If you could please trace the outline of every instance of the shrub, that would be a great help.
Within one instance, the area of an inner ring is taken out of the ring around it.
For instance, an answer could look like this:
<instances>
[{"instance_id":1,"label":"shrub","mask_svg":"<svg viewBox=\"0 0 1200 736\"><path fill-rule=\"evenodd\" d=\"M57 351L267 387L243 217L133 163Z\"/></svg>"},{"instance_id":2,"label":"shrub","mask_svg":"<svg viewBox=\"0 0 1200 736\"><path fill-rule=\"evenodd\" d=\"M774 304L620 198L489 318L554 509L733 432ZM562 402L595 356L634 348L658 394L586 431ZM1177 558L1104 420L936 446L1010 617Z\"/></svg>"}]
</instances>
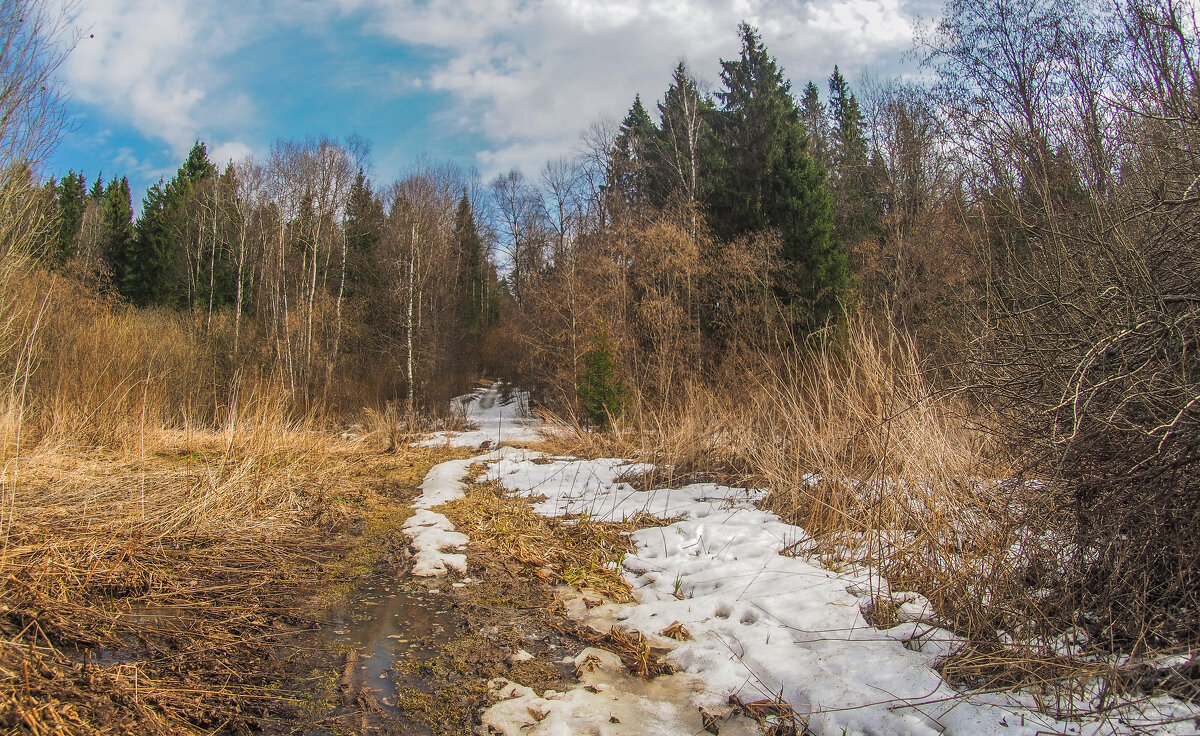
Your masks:
<instances>
[{"instance_id":1,"label":"shrub","mask_svg":"<svg viewBox=\"0 0 1200 736\"><path fill-rule=\"evenodd\" d=\"M624 380L619 372L610 338L606 328L600 327L593 338L591 349L582 356L584 370L577 388L577 393L583 414L593 425L605 431L611 428L613 420L621 416L628 401L628 391Z\"/></svg>"}]
</instances>

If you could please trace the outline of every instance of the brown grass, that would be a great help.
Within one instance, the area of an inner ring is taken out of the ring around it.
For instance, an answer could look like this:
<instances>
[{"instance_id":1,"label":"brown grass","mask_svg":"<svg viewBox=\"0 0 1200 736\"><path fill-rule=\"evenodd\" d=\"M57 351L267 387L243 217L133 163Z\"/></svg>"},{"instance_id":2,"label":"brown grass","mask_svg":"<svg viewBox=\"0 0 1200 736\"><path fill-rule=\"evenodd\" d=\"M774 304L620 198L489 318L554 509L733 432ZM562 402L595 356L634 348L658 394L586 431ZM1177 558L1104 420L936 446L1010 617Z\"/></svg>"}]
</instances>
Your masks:
<instances>
[{"instance_id":1,"label":"brown grass","mask_svg":"<svg viewBox=\"0 0 1200 736\"><path fill-rule=\"evenodd\" d=\"M624 523L598 522L587 518L571 519L548 518L534 512L525 500L511 496L496 481L471 485L465 497L439 508L455 525L458 530L469 535L473 544L503 551L526 566L534 574L551 583L567 583L581 590L599 593L616 602L632 601L630 584L611 566L633 549L626 534L637 529L660 525L660 521L643 515Z\"/></svg>"},{"instance_id":2,"label":"brown grass","mask_svg":"<svg viewBox=\"0 0 1200 736\"><path fill-rule=\"evenodd\" d=\"M381 554L400 551L402 517L385 495L412 488L445 451L412 449L382 454L393 428L378 420L339 440L317 412L303 411L267 377L255 372L251 355L240 370L226 355L220 333L204 334L188 315L131 309L7 255L0 264L0 417L0 731L38 734L243 732L259 723L290 718L308 695L287 690L309 653L298 647L323 602L316 592L353 587Z\"/></svg>"},{"instance_id":3,"label":"brown grass","mask_svg":"<svg viewBox=\"0 0 1200 736\"><path fill-rule=\"evenodd\" d=\"M1056 644L1075 627L1074 612L1039 596L1039 583L1058 573L1055 551L1063 545L1063 525L1036 485L1014 482L1003 452L977 422L978 412L958 395L939 390L921 364L914 346L890 325L873 325L862 317L848 317L837 330L783 356L745 357L726 367L723 380L690 386L685 399L667 407L639 399L609 435L569 430L543 448L555 453L635 458L658 466L636 483L658 488L702 479L771 489L764 506L810 533L811 540L786 553L814 555L835 569L860 568L872 573L868 619L881 627L900 623L892 593L915 591L932 601L937 622L973 643L943 668L948 677L967 686L1044 688L1055 678L1061 683L1059 709L1092 707L1072 696L1082 692L1080 685L1103 670L1114 684L1124 677L1112 667L1083 666L1085 651L1062 655Z\"/></svg>"}]
</instances>

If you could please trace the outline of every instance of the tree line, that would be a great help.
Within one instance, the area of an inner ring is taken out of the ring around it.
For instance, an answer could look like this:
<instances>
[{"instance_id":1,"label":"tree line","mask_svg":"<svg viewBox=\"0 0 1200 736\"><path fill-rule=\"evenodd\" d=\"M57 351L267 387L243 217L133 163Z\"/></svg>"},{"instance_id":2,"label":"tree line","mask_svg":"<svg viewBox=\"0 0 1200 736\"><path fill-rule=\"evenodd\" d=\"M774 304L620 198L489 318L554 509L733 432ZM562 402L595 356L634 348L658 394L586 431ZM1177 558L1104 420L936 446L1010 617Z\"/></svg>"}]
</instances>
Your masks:
<instances>
[{"instance_id":1,"label":"tree line","mask_svg":"<svg viewBox=\"0 0 1200 736\"><path fill-rule=\"evenodd\" d=\"M56 265L139 308L173 309L194 315L205 333L218 336L230 362L270 365L277 379L302 403L328 401L341 383L354 384L368 403L393 399L415 405L421 383L452 374L459 385L478 371L477 352L483 328L495 310L497 278L475 216L479 192L471 176L453 166L426 165L377 192L363 171L362 143L317 139L276 144L263 162L248 158L217 170L199 141L171 179L150 187L135 221L127 179L97 180L88 188L83 175L72 172L43 188L58 222L46 252ZM353 372L358 380L343 381L342 371Z\"/></svg>"}]
</instances>

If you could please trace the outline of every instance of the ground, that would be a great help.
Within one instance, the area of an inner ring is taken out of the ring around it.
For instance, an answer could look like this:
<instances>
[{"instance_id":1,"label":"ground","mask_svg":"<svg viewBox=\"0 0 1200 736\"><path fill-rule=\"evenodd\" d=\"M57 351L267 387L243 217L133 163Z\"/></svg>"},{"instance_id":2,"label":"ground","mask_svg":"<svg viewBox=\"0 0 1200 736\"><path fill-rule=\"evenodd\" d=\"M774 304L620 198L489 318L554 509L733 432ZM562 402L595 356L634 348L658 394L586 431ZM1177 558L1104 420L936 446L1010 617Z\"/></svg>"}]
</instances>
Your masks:
<instances>
[{"instance_id":1,"label":"ground","mask_svg":"<svg viewBox=\"0 0 1200 736\"><path fill-rule=\"evenodd\" d=\"M646 465L615 458L578 458L556 454L525 415L521 395L491 387L461 406L475 428L393 441L351 431L338 438L312 432L259 444L234 436L165 436L150 454L62 453L34 457L12 498L0 599L0 728L12 733L525 734L872 734L1180 734L1192 732L1200 711L1176 700L1146 699L1102 719L1047 716L1022 693L959 693L941 678L936 666L955 641L916 593L888 590L858 570L829 570L801 553L806 532L757 507L763 491L704 482L655 489Z\"/></svg>"}]
</instances>

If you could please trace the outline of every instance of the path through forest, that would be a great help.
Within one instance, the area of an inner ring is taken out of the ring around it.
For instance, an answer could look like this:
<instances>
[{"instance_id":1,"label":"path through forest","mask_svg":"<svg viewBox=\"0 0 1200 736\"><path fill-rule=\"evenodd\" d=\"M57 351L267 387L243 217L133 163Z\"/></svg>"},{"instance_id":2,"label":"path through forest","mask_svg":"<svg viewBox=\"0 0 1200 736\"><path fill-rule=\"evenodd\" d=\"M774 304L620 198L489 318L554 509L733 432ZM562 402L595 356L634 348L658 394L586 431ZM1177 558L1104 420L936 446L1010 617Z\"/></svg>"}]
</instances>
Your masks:
<instances>
[{"instance_id":1,"label":"path through forest","mask_svg":"<svg viewBox=\"0 0 1200 736\"><path fill-rule=\"evenodd\" d=\"M579 586L559 585L551 592L552 606L570 625L549 624L582 635L556 638L536 656L520 645L507 652L509 662L541 662L564 675L552 688L523 680L509 671L487 683L490 706L483 712L484 727L503 734L640 734L753 733L761 726L770 733L855 734L957 734L1016 735L1103 733L1194 733L1200 710L1166 698L1149 700L1095 721L1058 720L1039 711L1033 696L998 692L962 695L941 678L935 665L961 642L938 624L928 602L916 592L891 590L861 570L830 570L804 554L807 533L756 507L763 491L702 483L676 488L637 488L635 483L650 467L620 458L586 459L548 455L533 448L542 427L527 415L526 395L494 385L457 400L473 430L439 433L425 442L483 449L482 454L437 465L426 477L406 528L414 550L414 574L429 580L430 589L452 589L473 597L498 557L523 555L519 549L481 549L440 510L472 503L473 489L488 485L560 525L623 524L653 516L660 521L624 533L633 549L609 565L632 586L632 601L597 593L585 575ZM864 615L872 601L893 601L897 613L884 629L870 625ZM555 581L551 569L529 571L528 563L520 575L536 582L539 576Z\"/></svg>"}]
</instances>

